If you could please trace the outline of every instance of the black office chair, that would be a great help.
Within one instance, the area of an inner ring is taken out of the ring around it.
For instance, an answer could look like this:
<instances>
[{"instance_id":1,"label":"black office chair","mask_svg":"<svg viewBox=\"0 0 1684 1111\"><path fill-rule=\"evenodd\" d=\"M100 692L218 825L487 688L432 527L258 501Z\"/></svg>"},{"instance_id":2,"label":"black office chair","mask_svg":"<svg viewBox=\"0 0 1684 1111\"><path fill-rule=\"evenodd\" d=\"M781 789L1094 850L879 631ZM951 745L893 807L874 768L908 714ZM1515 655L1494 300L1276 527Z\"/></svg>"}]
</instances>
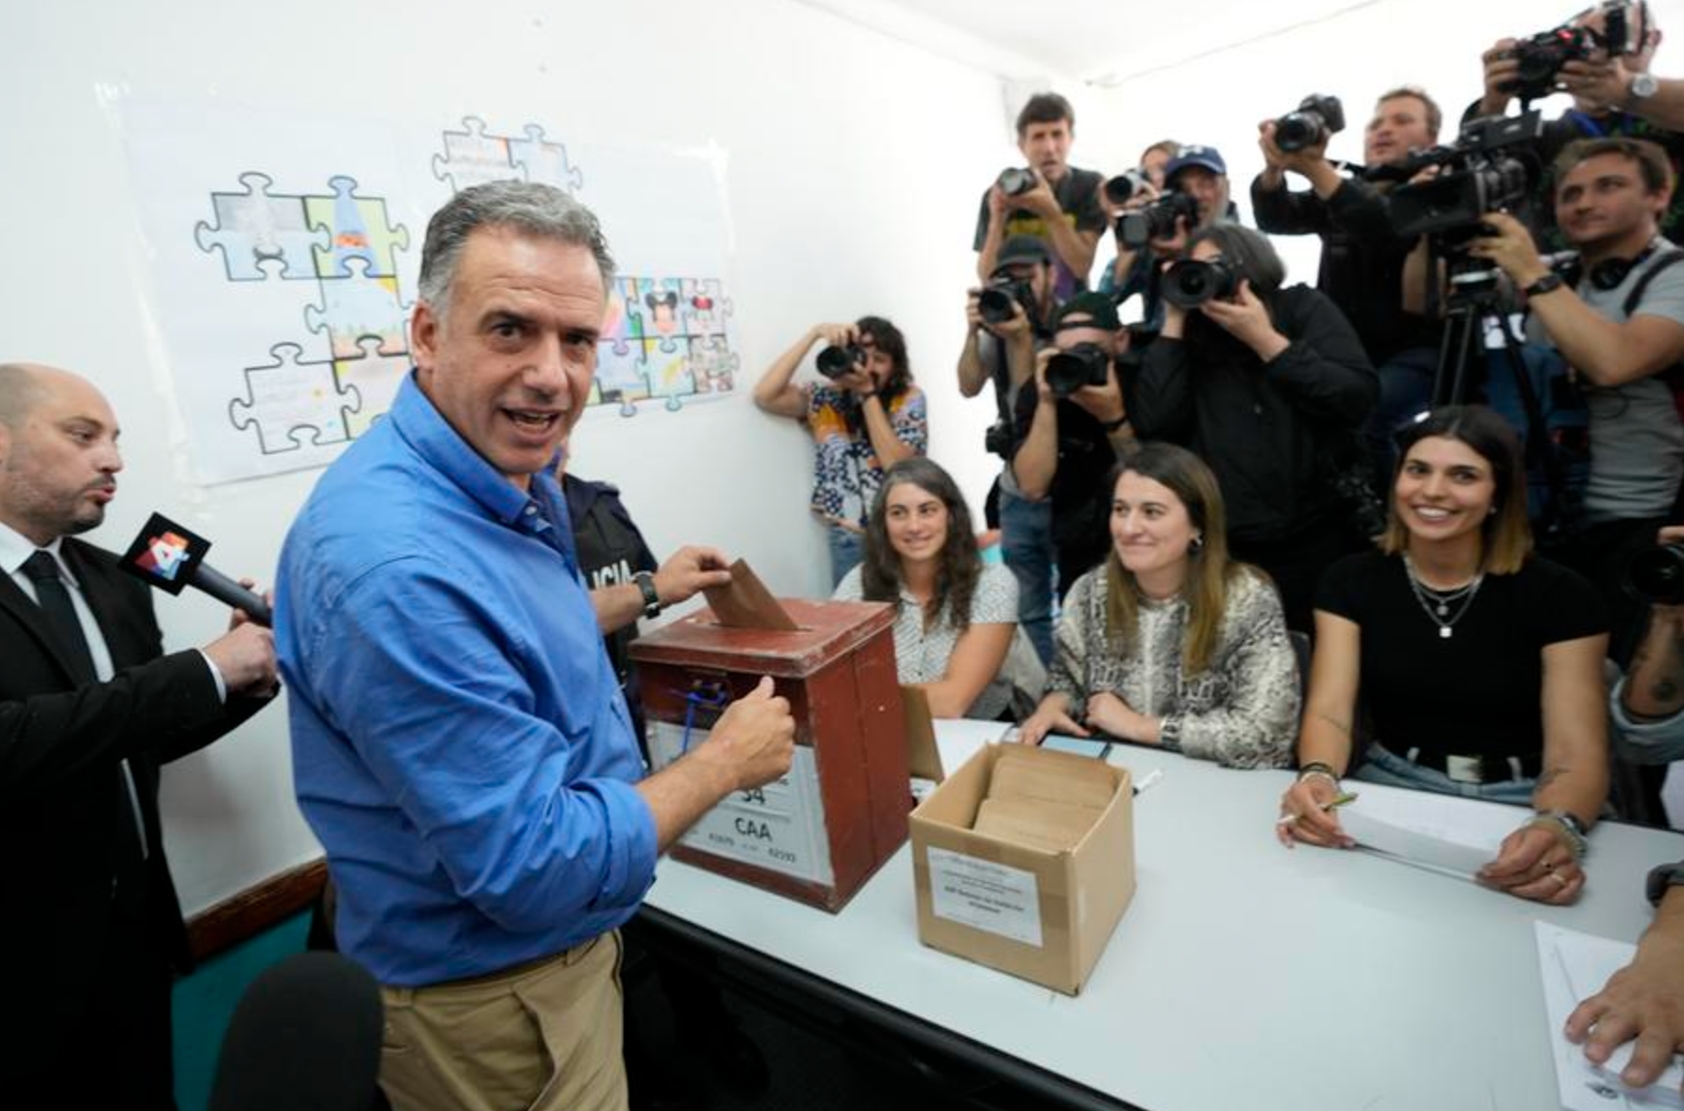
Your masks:
<instances>
[{"instance_id":1,"label":"black office chair","mask_svg":"<svg viewBox=\"0 0 1684 1111\"><path fill-rule=\"evenodd\" d=\"M377 1086L383 1026L383 1008L375 979L362 967L335 953L306 952L288 958L262 973L244 992L228 1029L219 1058L209 1111L367 1111L384 1103Z\"/></svg>"}]
</instances>

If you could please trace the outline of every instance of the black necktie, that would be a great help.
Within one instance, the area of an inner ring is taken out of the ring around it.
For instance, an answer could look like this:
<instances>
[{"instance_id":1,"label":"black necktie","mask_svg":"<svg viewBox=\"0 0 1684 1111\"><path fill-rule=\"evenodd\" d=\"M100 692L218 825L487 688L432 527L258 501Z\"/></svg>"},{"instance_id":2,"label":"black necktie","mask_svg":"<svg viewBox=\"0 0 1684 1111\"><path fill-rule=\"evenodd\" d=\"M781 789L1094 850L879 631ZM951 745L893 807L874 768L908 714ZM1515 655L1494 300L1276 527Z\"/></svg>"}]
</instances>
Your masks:
<instances>
[{"instance_id":1,"label":"black necktie","mask_svg":"<svg viewBox=\"0 0 1684 1111\"><path fill-rule=\"evenodd\" d=\"M93 682L97 677L90 650L71 599L60 574L57 562L49 551L38 550L24 562L24 570L34 585L38 604L67 659L77 683Z\"/></svg>"},{"instance_id":2,"label":"black necktie","mask_svg":"<svg viewBox=\"0 0 1684 1111\"><path fill-rule=\"evenodd\" d=\"M92 683L98 678L89 646L68 591L60 575L58 563L49 551L38 550L24 562L23 569L34 585L38 604L61 647L78 683ZM129 769L121 764L117 784L117 828L119 848L117 896L136 895L142 888L144 876L133 871L134 865L145 857L144 841L139 831Z\"/></svg>"}]
</instances>

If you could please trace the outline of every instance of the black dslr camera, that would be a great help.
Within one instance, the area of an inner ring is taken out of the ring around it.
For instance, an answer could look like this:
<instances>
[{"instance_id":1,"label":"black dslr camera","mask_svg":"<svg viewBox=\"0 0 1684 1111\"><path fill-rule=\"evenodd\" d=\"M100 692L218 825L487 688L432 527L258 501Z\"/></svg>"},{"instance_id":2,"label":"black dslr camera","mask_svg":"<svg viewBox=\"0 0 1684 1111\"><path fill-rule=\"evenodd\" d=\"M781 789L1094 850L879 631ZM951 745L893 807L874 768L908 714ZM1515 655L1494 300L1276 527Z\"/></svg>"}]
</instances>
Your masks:
<instances>
[{"instance_id":1,"label":"black dslr camera","mask_svg":"<svg viewBox=\"0 0 1684 1111\"><path fill-rule=\"evenodd\" d=\"M1371 180L1404 180L1429 166L1442 167L1437 178L1397 187L1389 196L1390 219L1394 230L1400 237L1437 236L1445 249L1465 246L1478 232L1486 213L1523 204L1538 165L1537 144L1544 130L1541 112L1533 110L1514 117L1486 117L1465 123L1453 146L1438 146L1364 175Z\"/></svg>"},{"instance_id":2,"label":"black dslr camera","mask_svg":"<svg viewBox=\"0 0 1684 1111\"><path fill-rule=\"evenodd\" d=\"M1338 97L1313 94L1304 99L1296 110L1275 120L1274 144L1283 152L1291 153L1313 146L1345 128L1345 119L1341 102Z\"/></svg>"},{"instance_id":3,"label":"black dslr camera","mask_svg":"<svg viewBox=\"0 0 1684 1111\"><path fill-rule=\"evenodd\" d=\"M1499 88L1526 102L1546 96L1554 91L1561 70L1569 61L1588 61L1600 47L1610 56L1629 54L1641 49L1647 34L1642 6L1625 0L1601 5L1604 29L1599 33L1590 27L1564 25L1520 39L1515 49L1518 71L1515 77Z\"/></svg>"},{"instance_id":4,"label":"black dslr camera","mask_svg":"<svg viewBox=\"0 0 1684 1111\"><path fill-rule=\"evenodd\" d=\"M1014 317L1013 305L1018 305L1027 316L1032 316L1033 292L1028 282L1001 275L991 279L978 295L978 311L984 321L990 324L1000 324L1010 321Z\"/></svg>"},{"instance_id":5,"label":"black dslr camera","mask_svg":"<svg viewBox=\"0 0 1684 1111\"><path fill-rule=\"evenodd\" d=\"M1030 169L1019 167L1009 167L1001 172L997 179L997 184L1007 196L1019 196L1032 190L1036 184L1035 174Z\"/></svg>"},{"instance_id":6,"label":"black dslr camera","mask_svg":"<svg viewBox=\"0 0 1684 1111\"><path fill-rule=\"evenodd\" d=\"M848 373L864 366L866 362L866 352L855 343L844 346L830 345L821 350L815 360L816 370L829 380L835 380Z\"/></svg>"},{"instance_id":7,"label":"black dslr camera","mask_svg":"<svg viewBox=\"0 0 1684 1111\"><path fill-rule=\"evenodd\" d=\"M1111 356L1100 346L1090 343L1083 343L1053 355L1049 360L1044 373L1049 391L1057 398L1066 398L1085 386L1102 386L1106 384Z\"/></svg>"},{"instance_id":8,"label":"black dslr camera","mask_svg":"<svg viewBox=\"0 0 1684 1111\"><path fill-rule=\"evenodd\" d=\"M1123 245L1132 250L1139 250L1154 239L1170 238L1175 234L1178 217L1184 217L1189 227L1196 226L1199 218L1197 201L1189 194L1178 191L1170 191L1143 208L1121 214L1116 221L1116 233Z\"/></svg>"},{"instance_id":9,"label":"black dslr camera","mask_svg":"<svg viewBox=\"0 0 1684 1111\"><path fill-rule=\"evenodd\" d=\"M1160 285L1161 295L1165 301L1183 309L1192 309L1208 301L1231 298L1237 293L1241 274L1233 264L1224 259L1208 260L1182 259L1171 265L1163 274Z\"/></svg>"}]
</instances>

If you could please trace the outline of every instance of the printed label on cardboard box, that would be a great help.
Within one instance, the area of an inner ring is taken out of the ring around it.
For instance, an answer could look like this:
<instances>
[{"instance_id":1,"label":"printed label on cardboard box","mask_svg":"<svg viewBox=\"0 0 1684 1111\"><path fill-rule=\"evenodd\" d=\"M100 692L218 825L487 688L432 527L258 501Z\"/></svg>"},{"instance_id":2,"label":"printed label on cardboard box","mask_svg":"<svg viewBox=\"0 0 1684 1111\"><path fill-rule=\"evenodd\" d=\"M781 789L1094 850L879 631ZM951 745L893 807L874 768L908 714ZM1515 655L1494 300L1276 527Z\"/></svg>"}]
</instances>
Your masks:
<instances>
[{"instance_id":1,"label":"printed label on cardboard box","mask_svg":"<svg viewBox=\"0 0 1684 1111\"><path fill-rule=\"evenodd\" d=\"M1038 947L1043 944L1037 879L1034 873L955 852L932 847L927 848L933 915Z\"/></svg>"},{"instance_id":2,"label":"printed label on cardboard box","mask_svg":"<svg viewBox=\"0 0 1684 1111\"><path fill-rule=\"evenodd\" d=\"M828 887L834 883L816 762L812 748L797 745L790 771L778 780L753 790L733 792L707 813L680 840L690 848L767 869ZM651 761L659 769L676 760L684 751L685 726L676 723L649 721L647 731ZM693 748L705 742L709 731L691 728L688 747Z\"/></svg>"}]
</instances>

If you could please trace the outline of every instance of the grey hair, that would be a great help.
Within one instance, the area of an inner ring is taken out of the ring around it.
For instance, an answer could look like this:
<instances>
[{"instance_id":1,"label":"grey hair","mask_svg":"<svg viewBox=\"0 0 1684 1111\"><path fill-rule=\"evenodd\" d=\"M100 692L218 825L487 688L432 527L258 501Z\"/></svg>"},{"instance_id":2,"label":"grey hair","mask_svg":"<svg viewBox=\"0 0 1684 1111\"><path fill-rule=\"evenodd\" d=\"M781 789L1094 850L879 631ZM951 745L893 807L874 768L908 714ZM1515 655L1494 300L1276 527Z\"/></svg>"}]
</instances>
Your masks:
<instances>
[{"instance_id":1,"label":"grey hair","mask_svg":"<svg viewBox=\"0 0 1684 1111\"><path fill-rule=\"evenodd\" d=\"M616 267L596 215L561 189L543 183L509 180L481 184L460 191L431 217L424 242L418 293L440 316L445 312L459 256L471 234L480 227L511 228L532 236L589 248L602 275L605 301L612 286Z\"/></svg>"},{"instance_id":2,"label":"grey hair","mask_svg":"<svg viewBox=\"0 0 1684 1111\"><path fill-rule=\"evenodd\" d=\"M46 391L39 378L29 365L15 363L0 363L0 425L16 430L28 414L42 399Z\"/></svg>"}]
</instances>

